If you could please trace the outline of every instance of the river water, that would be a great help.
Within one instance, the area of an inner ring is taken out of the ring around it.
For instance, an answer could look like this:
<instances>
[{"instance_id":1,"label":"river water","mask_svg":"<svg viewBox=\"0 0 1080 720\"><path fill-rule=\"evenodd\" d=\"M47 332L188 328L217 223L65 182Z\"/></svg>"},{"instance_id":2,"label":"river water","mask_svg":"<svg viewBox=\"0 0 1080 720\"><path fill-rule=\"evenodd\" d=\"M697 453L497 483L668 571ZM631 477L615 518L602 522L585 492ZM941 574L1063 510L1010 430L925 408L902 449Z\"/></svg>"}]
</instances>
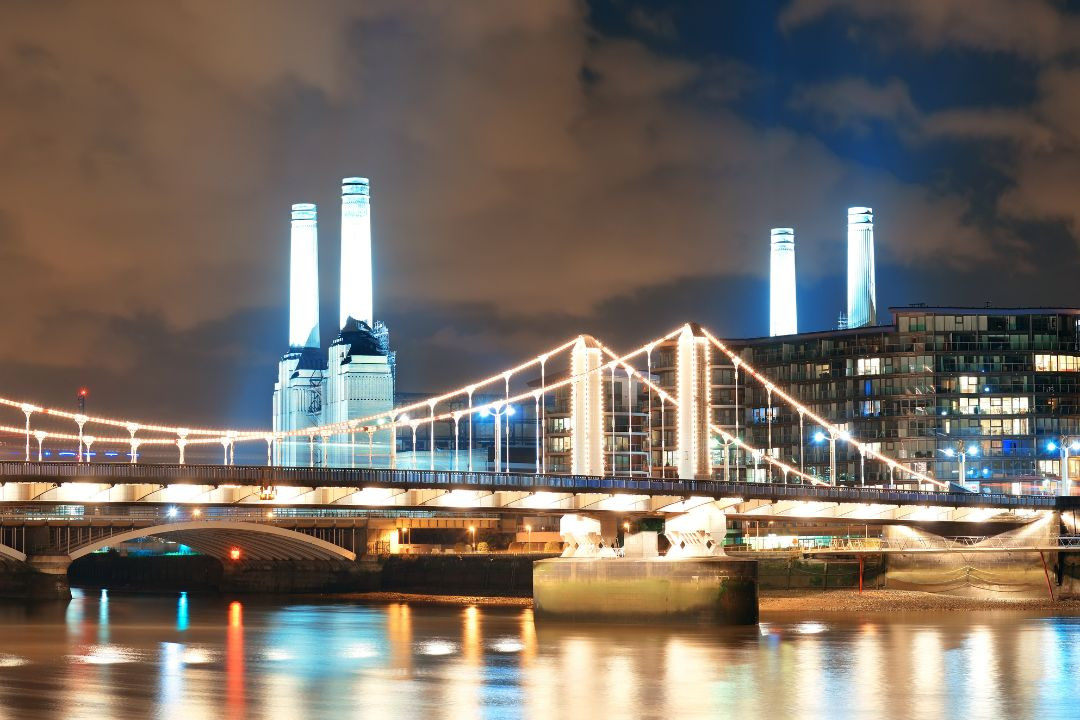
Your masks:
<instances>
[{"instance_id":1,"label":"river water","mask_svg":"<svg viewBox=\"0 0 1080 720\"><path fill-rule=\"evenodd\" d=\"M72 602L0 606L0 720L40 718L207 718L297 720L312 718L577 718L588 720L647 718L965 718L1080 718L1080 618L1006 612L844 616L766 616L758 626L717 630L536 624L529 609L353 604L292 599L232 601L215 596L139 596L77 591Z\"/></svg>"}]
</instances>

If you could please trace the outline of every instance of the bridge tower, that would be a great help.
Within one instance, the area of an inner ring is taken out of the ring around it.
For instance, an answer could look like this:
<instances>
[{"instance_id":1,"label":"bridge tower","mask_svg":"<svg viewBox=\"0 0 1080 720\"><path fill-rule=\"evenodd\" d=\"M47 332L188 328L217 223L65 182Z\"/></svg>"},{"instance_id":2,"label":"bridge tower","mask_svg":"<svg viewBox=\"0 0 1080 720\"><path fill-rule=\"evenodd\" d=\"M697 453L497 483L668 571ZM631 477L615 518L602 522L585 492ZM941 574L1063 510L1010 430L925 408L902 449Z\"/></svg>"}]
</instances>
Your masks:
<instances>
[{"instance_id":1,"label":"bridge tower","mask_svg":"<svg viewBox=\"0 0 1080 720\"><path fill-rule=\"evenodd\" d=\"M571 438L571 473L579 475L604 475L604 422L602 368L602 350L594 338L580 335L571 351L570 368L571 379L570 388Z\"/></svg>"},{"instance_id":2,"label":"bridge tower","mask_svg":"<svg viewBox=\"0 0 1080 720\"><path fill-rule=\"evenodd\" d=\"M678 336L676 350L676 393L678 404L676 419L677 460L678 478L683 479L708 479L711 475L709 446L711 413L710 396L710 348L706 337L697 324L687 324Z\"/></svg>"}]
</instances>

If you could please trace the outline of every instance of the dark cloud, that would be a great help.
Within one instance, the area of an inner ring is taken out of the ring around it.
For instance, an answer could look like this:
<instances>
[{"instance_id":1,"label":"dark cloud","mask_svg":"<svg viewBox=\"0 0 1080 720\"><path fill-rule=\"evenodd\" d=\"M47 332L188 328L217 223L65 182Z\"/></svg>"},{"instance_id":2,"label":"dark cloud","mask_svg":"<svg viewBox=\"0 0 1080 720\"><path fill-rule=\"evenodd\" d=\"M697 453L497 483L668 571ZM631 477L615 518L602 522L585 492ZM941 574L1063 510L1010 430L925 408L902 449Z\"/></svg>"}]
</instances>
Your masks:
<instances>
[{"instance_id":1,"label":"dark cloud","mask_svg":"<svg viewBox=\"0 0 1080 720\"><path fill-rule=\"evenodd\" d=\"M882 266L916 274L929 267L951 270L977 263L1026 271L1013 257L1028 248L1013 225L989 226L973 217L971 193L946 183L911 178L842 151L824 136L853 131L872 138L881 124L923 138L1050 133L1052 139L1019 143L1031 148L1057 147L1069 137L1069 79L1046 74L1041 110L1001 109L996 122L971 129L963 107L923 112L900 71L883 79L849 78L847 71L817 78L774 104L784 111L763 120L753 105L762 89L781 93L775 70L752 53L732 58L724 46L676 53L686 23L676 10L619 2L613 11L571 0L536 3L442 2L239 0L225 4L180 0L165 4L106 0L96 3L6 3L0 16L0 290L9 342L0 347L5 394L66 403L77 385L94 384L94 402L114 413L202 423L267 424L274 365L286 339L288 204L302 200L320 203L325 329L336 319L338 179L356 173L373 178L377 315L391 324L403 389L431 390L478 376L582 332L631 345L694 318L725 334L754 335L764 330L768 227L796 226L805 318L827 327L839 311L845 207L865 202L877 209ZM976 42L950 25L955 3L936 16L924 2L903 13L875 4L857 7L838 2L794 2L765 29L795 35L836 12L858 21L889 20L936 33L933 44ZM1068 217L1067 194L1037 192L1042 185L1073 181L1071 165L1050 174L1031 155L1016 159L1016 185L1001 201L1002 213L1017 221ZM1071 41L1070 21L1053 30L1039 20L1036 41L1015 37L996 23L982 46L1033 57L1060 56ZM603 14L622 12L628 32L606 30Z\"/></svg>"}]
</instances>

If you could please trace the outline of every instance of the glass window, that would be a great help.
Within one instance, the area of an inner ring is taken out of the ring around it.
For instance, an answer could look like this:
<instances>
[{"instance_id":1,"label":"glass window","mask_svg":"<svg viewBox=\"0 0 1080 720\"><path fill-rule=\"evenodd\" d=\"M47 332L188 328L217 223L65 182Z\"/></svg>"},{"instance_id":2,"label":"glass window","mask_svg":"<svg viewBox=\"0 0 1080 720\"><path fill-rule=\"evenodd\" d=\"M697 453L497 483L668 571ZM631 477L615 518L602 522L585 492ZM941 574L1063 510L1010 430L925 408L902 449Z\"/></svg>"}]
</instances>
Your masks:
<instances>
[{"instance_id":1,"label":"glass window","mask_svg":"<svg viewBox=\"0 0 1080 720\"><path fill-rule=\"evenodd\" d=\"M978 393L980 389L980 384L978 376L960 376L958 379L958 392L963 393Z\"/></svg>"},{"instance_id":2,"label":"glass window","mask_svg":"<svg viewBox=\"0 0 1080 720\"><path fill-rule=\"evenodd\" d=\"M873 357L875 358L858 358L856 365L856 375L876 375L881 374L881 358Z\"/></svg>"}]
</instances>

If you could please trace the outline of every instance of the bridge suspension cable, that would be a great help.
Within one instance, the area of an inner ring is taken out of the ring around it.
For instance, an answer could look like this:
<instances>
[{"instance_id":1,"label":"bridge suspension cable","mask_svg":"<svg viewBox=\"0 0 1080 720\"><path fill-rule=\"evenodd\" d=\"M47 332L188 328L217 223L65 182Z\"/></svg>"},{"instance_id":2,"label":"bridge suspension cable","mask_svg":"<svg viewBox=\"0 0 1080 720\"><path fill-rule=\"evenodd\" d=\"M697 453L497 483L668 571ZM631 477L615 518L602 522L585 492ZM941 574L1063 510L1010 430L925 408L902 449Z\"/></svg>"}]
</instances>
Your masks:
<instances>
[{"instance_id":1,"label":"bridge suspension cable","mask_svg":"<svg viewBox=\"0 0 1080 720\"><path fill-rule=\"evenodd\" d=\"M435 465L435 423L452 421L454 429L454 469L457 465L461 420L468 419L469 470L473 469L473 416L491 413L506 430L506 449L509 453L509 412L503 411L513 404L531 401L535 411L536 461L537 472L547 471L547 459L541 418L546 419L548 394L566 387L575 388L579 382L597 373L602 384L606 372L610 374L614 394L616 369L622 368L628 380L634 378L646 389L648 433L641 442L650 477L654 469L654 396L660 400L660 472L667 477L667 412L681 409L681 398L653 380L653 353L657 347L681 336L691 326L683 325L622 355L595 338L580 335L511 368L445 393L364 417L281 432L184 427L75 413L0 397L0 405L23 411L25 426L0 425L0 433L25 436L25 460L31 460L32 439L36 441L39 459L44 440L77 441L79 458L88 457L91 444L129 446L133 463L141 446L176 446L183 465L187 447L221 444L224 464L234 463L236 444L255 441L267 443L267 464L272 463L272 444L307 437L313 465L315 438L321 438L324 449L330 438L348 434L351 455L357 430L368 433L370 463L372 433L390 429L395 439L399 428L424 429L429 437L428 463L431 470ZM698 335L733 363L736 375L735 432L714 423L711 417L702 418L704 437L718 436L724 443L725 477L730 470L731 450L735 447L780 472L815 485L831 484L803 469L803 419L819 424L830 435L830 459L835 468L835 441L846 443L859 450L861 460L867 457L882 462L893 473L900 470L916 481L948 489L949 484L899 463L802 404L707 331L701 328ZM769 400L766 416L769 449L756 448L739 435L738 377L740 372L761 384ZM800 461L798 467L775 456L772 450L773 399L778 399L798 412L800 421ZM573 352L585 341L600 352L601 361L574 372L573 364L565 375L550 382L549 362L562 353ZM32 428L32 418L35 414L75 422L77 433ZM511 393L511 381L515 375L533 368L539 368L540 387ZM474 403L475 391L501 382L502 397L490 402ZM616 431L615 402L612 394L610 412L611 457L607 470L615 475ZM634 474L631 403L627 407L627 473ZM127 434L88 434L93 425L127 430ZM459 398L468 400L467 407L440 409L440 405ZM644 354L648 373L644 374L633 363ZM603 397L598 400L596 412L602 412ZM835 469L830 479L836 485ZM496 457L502 454L501 442Z\"/></svg>"}]
</instances>

